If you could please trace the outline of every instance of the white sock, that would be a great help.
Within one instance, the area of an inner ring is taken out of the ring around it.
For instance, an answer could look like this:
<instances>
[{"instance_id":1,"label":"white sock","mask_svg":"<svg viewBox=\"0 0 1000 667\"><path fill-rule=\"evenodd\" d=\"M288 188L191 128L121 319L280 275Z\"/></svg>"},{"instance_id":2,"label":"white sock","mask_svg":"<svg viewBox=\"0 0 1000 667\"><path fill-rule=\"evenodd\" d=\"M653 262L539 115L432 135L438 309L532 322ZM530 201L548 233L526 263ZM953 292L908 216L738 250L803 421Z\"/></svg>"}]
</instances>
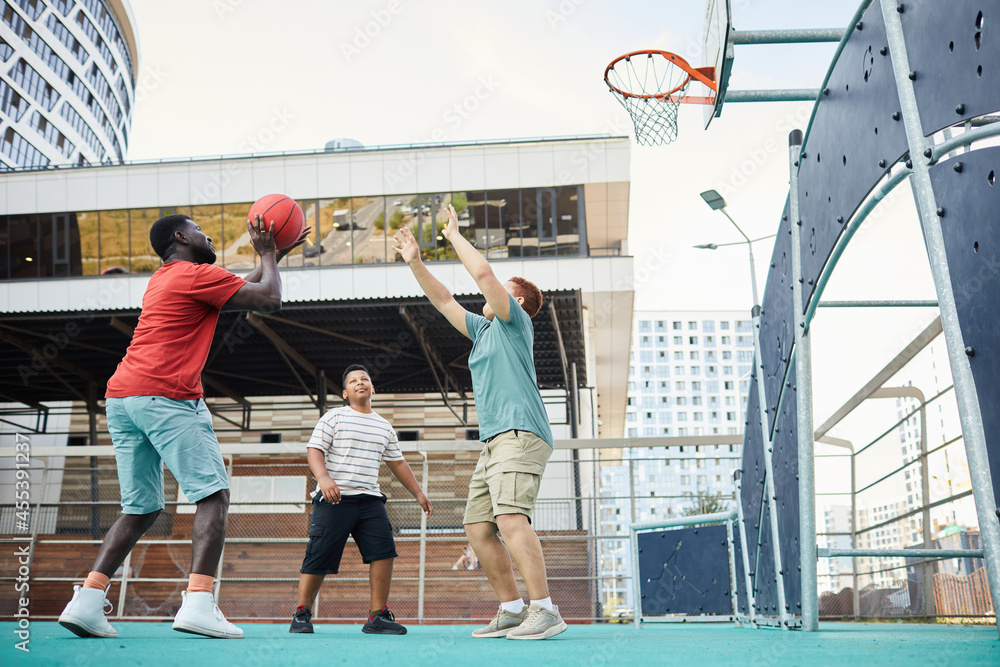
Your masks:
<instances>
[{"instance_id":1,"label":"white sock","mask_svg":"<svg viewBox=\"0 0 1000 667\"><path fill-rule=\"evenodd\" d=\"M530 604L537 604L538 606L550 611L555 611L550 596L540 600L530 600Z\"/></svg>"},{"instance_id":2,"label":"white sock","mask_svg":"<svg viewBox=\"0 0 1000 667\"><path fill-rule=\"evenodd\" d=\"M503 610L513 614L517 614L521 612L524 608L524 603L522 599L519 598L509 602L502 602L500 606Z\"/></svg>"}]
</instances>

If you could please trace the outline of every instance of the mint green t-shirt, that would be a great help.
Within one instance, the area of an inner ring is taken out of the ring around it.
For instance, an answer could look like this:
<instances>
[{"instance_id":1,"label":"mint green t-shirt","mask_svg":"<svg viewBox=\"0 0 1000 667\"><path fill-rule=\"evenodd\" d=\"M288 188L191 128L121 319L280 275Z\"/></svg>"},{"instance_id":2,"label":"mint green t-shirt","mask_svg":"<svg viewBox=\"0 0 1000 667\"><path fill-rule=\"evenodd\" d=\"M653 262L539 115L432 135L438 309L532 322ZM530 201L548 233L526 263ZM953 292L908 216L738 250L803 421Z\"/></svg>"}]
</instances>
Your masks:
<instances>
[{"instance_id":1,"label":"mint green t-shirt","mask_svg":"<svg viewBox=\"0 0 1000 667\"><path fill-rule=\"evenodd\" d=\"M497 316L491 321L481 315L470 312L466 313L466 326L473 343L469 362L479 423L480 437L483 441L498 434L515 429L529 431L551 445L553 441L549 422L537 383L533 357L533 328L531 319L516 300L510 295L510 311L507 323Z\"/></svg>"}]
</instances>

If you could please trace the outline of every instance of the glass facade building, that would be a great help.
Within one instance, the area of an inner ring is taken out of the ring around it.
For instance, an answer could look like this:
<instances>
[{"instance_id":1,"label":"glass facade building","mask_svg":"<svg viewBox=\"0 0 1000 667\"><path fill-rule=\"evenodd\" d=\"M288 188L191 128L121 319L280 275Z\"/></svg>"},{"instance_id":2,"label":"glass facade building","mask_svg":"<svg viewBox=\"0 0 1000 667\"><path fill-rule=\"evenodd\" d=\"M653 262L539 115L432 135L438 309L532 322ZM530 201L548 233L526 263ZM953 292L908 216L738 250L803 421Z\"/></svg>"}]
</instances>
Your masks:
<instances>
[{"instance_id":1,"label":"glass facade building","mask_svg":"<svg viewBox=\"0 0 1000 667\"><path fill-rule=\"evenodd\" d=\"M126 0L0 0L0 171L21 168L42 168L58 165L81 165L123 161L126 155L136 88L138 47L131 7Z\"/></svg>"}]
</instances>

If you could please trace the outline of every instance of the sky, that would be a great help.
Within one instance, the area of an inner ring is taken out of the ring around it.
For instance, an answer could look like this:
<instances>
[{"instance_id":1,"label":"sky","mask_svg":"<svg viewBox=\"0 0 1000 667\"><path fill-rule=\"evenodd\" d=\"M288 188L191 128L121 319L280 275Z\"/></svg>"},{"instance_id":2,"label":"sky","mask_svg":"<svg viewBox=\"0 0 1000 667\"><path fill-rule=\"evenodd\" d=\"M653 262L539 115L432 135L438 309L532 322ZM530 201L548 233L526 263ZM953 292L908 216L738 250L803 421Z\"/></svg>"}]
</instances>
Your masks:
<instances>
[{"instance_id":1,"label":"sky","mask_svg":"<svg viewBox=\"0 0 1000 667\"><path fill-rule=\"evenodd\" d=\"M330 139L348 137L369 145L429 142L434 135L452 141L594 134L633 135L630 120L603 83L603 69L618 55L646 47L674 51L696 66L707 65L701 46L705 7L700 0L619 1L603 0L434 0L342 0L323 2L300 0L131 0L142 54L128 158L133 160L322 148ZM629 245L635 264L637 310L746 310L752 305L746 246L730 246L711 251L693 249L695 244L736 242L742 239L726 218L706 206L698 193L715 188L725 196L730 214L751 239L775 233L788 189L787 134L793 128L806 129L812 103L729 104L705 131L701 106L682 105L678 141L665 147L632 146ZM925 309L821 309L812 324L815 422L821 423L883 366L937 314ZM904 184L883 204L862 228L840 262L823 298L838 300L935 298L911 191ZM820 87L835 50L835 44L736 47L730 90ZM849 24L859 0L731 0L735 29L844 28ZM759 288L763 292L772 240L754 244Z\"/></svg>"}]
</instances>

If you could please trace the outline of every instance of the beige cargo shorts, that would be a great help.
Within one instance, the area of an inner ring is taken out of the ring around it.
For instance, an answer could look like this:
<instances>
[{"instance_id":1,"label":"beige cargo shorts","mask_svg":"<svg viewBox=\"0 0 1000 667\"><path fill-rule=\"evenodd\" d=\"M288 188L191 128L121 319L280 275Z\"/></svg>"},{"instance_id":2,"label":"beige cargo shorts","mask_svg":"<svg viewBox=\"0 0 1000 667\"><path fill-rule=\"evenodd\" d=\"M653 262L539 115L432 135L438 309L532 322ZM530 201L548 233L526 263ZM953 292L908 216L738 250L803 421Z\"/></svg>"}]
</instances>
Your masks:
<instances>
[{"instance_id":1,"label":"beige cargo shorts","mask_svg":"<svg viewBox=\"0 0 1000 667\"><path fill-rule=\"evenodd\" d=\"M463 523L496 522L496 516L503 514L524 514L530 520L544 470L553 448L537 435L525 430L511 430L492 437L485 443L470 482L469 494Z\"/></svg>"}]
</instances>

